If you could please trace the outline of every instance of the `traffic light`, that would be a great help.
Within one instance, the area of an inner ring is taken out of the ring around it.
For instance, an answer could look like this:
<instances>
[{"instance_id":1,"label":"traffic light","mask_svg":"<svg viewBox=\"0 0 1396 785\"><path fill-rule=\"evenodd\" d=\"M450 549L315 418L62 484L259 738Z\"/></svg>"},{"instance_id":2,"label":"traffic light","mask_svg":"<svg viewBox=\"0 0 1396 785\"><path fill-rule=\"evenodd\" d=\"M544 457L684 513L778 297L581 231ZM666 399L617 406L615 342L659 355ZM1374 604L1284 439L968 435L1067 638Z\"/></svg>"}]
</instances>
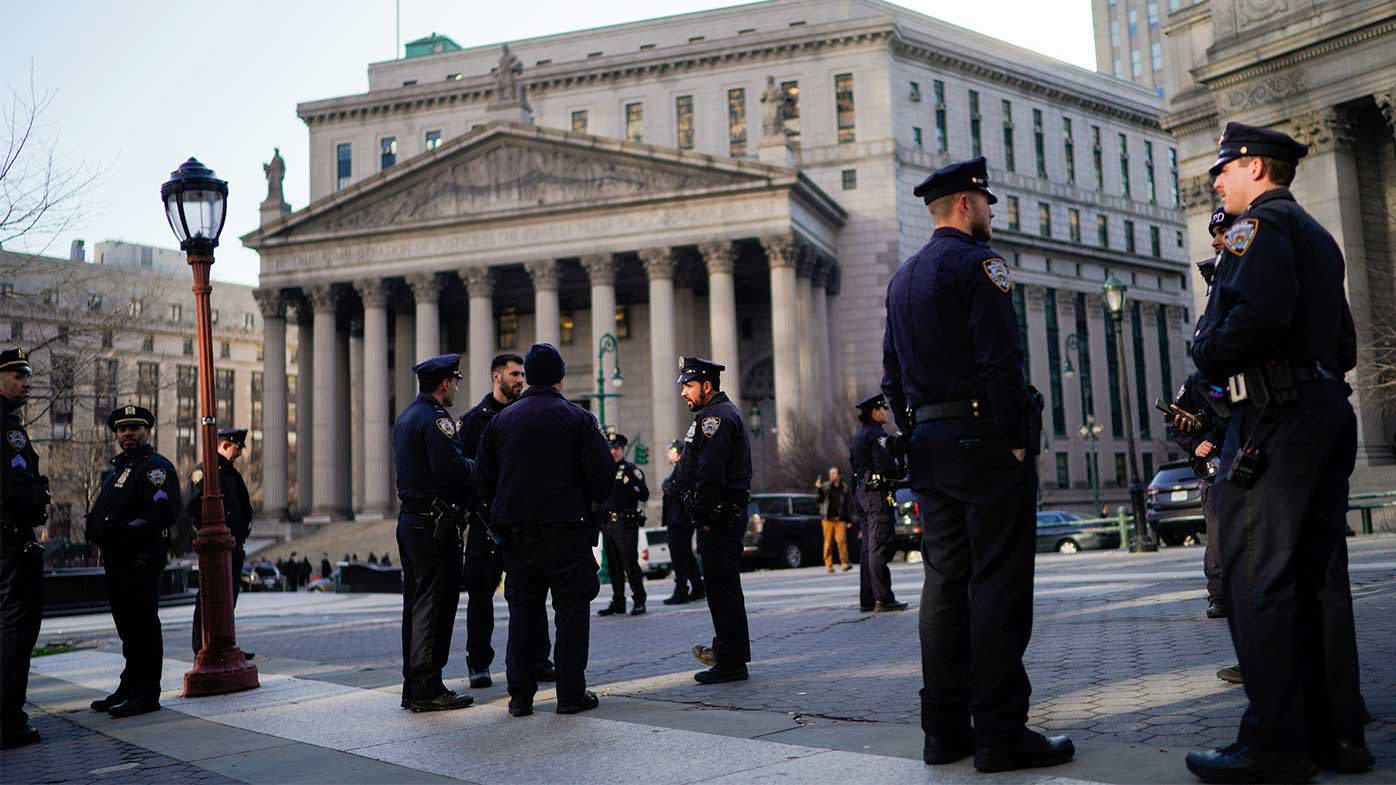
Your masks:
<instances>
[{"instance_id":1,"label":"traffic light","mask_svg":"<svg viewBox=\"0 0 1396 785\"><path fill-rule=\"evenodd\" d=\"M648 448L644 443L637 440L634 446L633 455L634 463L639 466L643 466L648 465L649 459L649 453Z\"/></svg>"}]
</instances>

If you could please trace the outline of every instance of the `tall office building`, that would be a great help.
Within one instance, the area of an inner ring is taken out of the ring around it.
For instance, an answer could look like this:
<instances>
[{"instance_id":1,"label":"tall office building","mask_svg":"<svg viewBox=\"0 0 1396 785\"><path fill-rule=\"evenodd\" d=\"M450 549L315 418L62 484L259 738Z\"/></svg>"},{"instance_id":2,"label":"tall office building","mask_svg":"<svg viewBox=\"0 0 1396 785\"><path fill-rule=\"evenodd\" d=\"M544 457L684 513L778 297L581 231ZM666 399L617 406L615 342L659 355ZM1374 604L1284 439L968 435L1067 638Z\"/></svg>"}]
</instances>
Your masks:
<instances>
[{"instance_id":1,"label":"tall office building","mask_svg":"<svg viewBox=\"0 0 1396 785\"><path fill-rule=\"evenodd\" d=\"M1204 0L1092 0L1097 66L1099 72L1154 90L1160 98L1165 96L1165 65L1167 54L1164 40L1163 19L1168 14L1199 3Z\"/></svg>"}]
</instances>

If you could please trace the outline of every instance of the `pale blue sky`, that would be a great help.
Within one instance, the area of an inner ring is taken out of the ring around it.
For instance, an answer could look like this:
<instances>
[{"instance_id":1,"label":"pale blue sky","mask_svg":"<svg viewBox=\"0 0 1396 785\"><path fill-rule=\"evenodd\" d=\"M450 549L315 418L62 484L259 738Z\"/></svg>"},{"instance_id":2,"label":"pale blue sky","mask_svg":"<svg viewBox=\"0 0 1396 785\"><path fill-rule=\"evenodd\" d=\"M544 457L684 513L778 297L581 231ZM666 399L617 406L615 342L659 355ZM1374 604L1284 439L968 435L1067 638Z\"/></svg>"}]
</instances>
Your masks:
<instances>
[{"instance_id":1,"label":"pale blue sky","mask_svg":"<svg viewBox=\"0 0 1396 785\"><path fill-rule=\"evenodd\" d=\"M66 2L9 4L0 36L0 81L26 91L31 64L38 89L56 92L40 140L55 144L63 162L101 164L108 169L76 226L56 237L29 238L30 249L64 256L72 239L85 238L89 248L104 238L174 246L159 203L158 187L178 164L193 154L231 183L229 215L214 277L255 284L258 258L235 239L257 225L257 205L266 193L261 165L278 145L287 162L286 197L296 210L308 203L307 132L294 113L297 102L365 92L368 64L394 56L394 0L229 0L225 2L70 0ZM516 3L401 0L402 41L440 31L465 47L738 4L719 0L615 0L602 4L560 0L526 0ZM1087 68L1095 67L1089 1L983 0L967 3L938 0L902 0L901 5Z\"/></svg>"}]
</instances>

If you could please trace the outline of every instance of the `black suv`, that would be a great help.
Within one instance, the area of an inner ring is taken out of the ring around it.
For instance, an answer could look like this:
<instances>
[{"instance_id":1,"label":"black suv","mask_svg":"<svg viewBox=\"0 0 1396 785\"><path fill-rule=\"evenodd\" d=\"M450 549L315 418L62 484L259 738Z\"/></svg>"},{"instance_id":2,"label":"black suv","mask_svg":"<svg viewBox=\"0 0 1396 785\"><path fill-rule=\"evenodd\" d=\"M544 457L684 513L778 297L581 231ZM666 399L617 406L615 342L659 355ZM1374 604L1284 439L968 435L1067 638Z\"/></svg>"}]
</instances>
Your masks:
<instances>
[{"instance_id":1,"label":"black suv","mask_svg":"<svg viewBox=\"0 0 1396 785\"><path fill-rule=\"evenodd\" d=\"M1174 546L1200 543L1206 538L1200 492L1200 482L1187 460L1163 464L1147 487L1146 520L1156 539L1164 545Z\"/></svg>"},{"instance_id":2,"label":"black suv","mask_svg":"<svg viewBox=\"0 0 1396 785\"><path fill-rule=\"evenodd\" d=\"M791 568L822 563L823 543L822 525L816 495L806 493L760 493L751 495L747 508L748 522L743 541L743 562L755 566L770 566ZM858 559L859 545L858 534L855 527L850 526L848 532L849 559L856 563Z\"/></svg>"},{"instance_id":3,"label":"black suv","mask_svg":"<svg viewBox=\"0 0 1396 785\"><path fill-rule=\"evenodd\" d=\"M896 529L894 539L896 550L905 557L913 552L920 553L921 543L922 524L919 513L919 501L914 491L905 485L899 485L894 492L894 498L896 505L894 524Z\"/></svg>"}]
</instances>

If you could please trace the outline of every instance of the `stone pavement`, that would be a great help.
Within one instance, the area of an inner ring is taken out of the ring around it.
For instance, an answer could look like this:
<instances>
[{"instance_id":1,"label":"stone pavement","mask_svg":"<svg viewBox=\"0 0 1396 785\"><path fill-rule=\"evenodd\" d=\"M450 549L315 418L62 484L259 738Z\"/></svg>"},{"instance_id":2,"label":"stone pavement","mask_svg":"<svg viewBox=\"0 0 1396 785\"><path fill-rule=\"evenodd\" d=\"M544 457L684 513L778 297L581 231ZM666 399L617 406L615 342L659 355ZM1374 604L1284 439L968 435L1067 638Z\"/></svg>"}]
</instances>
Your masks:
<instances>
[{"instance_id":1,"label":"stone pavement","mask_svg":"<svg viewBox=\"0 0 1396 785\"><path fill-rule=\"evenodd\" d=\"M755 655L750 682L712 687L696 685L687 648L711 634L706 609L692 605L676 609L658 604L670 586L650 581L651 613L643 618L594 619L589 681L602 696L602 708L578 717L556 717L541 692L539 714L524 721L506 717L502 685L476 692L478 707L445 715L410 715L398 710L400 597L375 595L252 594L241 598L238 640L257 655L264 686L250 693L189 701L178 698L179 677L188 666L189 608L166 609L166 712L118 722L84 710L62 715L103 735L244 783L338 781L330 773L372 767L365 781L590 782L1008 782L1079 781L1145 783L1193 781L1181 763L1184 750L1231 742L1244 700L1241 690L1214 679L1215 668L1235 661L1224 622L1205 620L1199 548L1136 556L1111 552L1038 556L1035 629L1027 663L1034 687L1031 721L1037 728L1070 733L1078 744L1078 761L1054 770L983 777L966 764L930 769L919 762L919 656L915 612L873 616L856 612L856 573L826 575L820 568L745 575ZM1396 782L1396 536L1349 539L1365 698L1377 721L1366 729L1379 769L1362 777L1324 778L1336 782ZM49 619L42 640L83 640L96 649L38 659L31 699L48 712L77 709L114 681L121 663L107 616ZM48 745L4 753L0 774L6 782L88 781L98 766L39 759ZM893 570L897 591L915 606L921 582L919 565L899 565ZM463 625L459 623L447 683L464 690ZM497 598L496 676L502 682L505 607ZM144 735L128 722L151 723ZM172 771L168 782L193 779ZM125 781L120 771L102 781ZM605 586L597 609L610 598Z\"/></svg>"}]
</instances>

